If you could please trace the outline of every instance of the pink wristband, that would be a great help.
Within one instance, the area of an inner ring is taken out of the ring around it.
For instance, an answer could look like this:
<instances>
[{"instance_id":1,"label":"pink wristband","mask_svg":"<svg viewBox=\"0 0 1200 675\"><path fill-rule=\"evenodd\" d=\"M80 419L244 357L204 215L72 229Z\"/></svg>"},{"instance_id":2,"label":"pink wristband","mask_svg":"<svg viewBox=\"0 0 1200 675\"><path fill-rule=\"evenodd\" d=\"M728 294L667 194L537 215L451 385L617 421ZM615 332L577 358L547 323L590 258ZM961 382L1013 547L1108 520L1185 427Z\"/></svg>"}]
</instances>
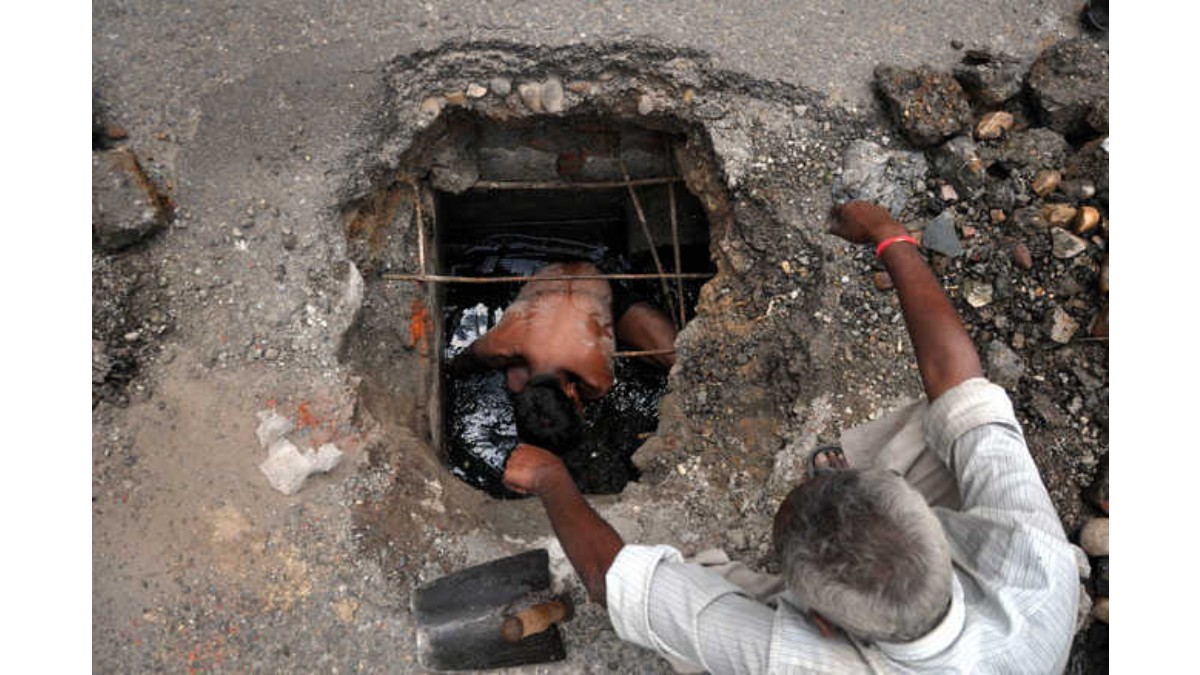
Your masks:
<instances>
[{"instance_id":1,"label":"pink wristband","mask_svg":"<svg viewBox=\"0 0 1200 675\"><path fill-rule=\"evenodd\" d=\"M902 235L896 235L888 238L879 243L875 253L877 257L881 257L886 248L897 242L906 242L918 247L920 247L919 242L910 235L904 234Z\"/></svg>"}]
</instances>

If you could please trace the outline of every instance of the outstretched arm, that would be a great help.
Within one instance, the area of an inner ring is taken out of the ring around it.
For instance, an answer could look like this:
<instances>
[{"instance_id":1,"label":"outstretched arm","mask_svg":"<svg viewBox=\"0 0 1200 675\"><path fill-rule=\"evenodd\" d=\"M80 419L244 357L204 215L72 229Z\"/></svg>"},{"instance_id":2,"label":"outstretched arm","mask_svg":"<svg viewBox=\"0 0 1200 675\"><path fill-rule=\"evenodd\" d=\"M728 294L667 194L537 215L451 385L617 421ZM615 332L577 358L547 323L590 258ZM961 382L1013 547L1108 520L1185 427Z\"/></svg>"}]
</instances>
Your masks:
<instances>
[{"instance_id":1,"label":"outstretched arm","mask_svg":"<svg viewBox=\"0 0 1200 675\"><path fill-rule=\"evenodd\" d=\"M882 258L897 291L909 333L913 343L919 369L928 399L932 402L947 390L964 381L983 374L978 355L971 340L952 305L915 245L905 242L896 242L885 249ZM832 233L854 243L869 243L876 245L893 236L907 234L907 230L883 208L864 202L852 202L834 208Z\"/></svg>"},{"instance_id":2,"label":"outstretched arm","mask_svg":"<svg viewBox=\"0 0 1200 675\"><path fill-rule=\"evenodd\" d=\"M674 349L676 330L670 319L658 309L644 301L633 304L617 321L616 332L619 338L640 350L655 351ZM644 357L650 361L665 368L670 368L675 362L674 352Z\"/></svg>"},{"instance_id":3,"label":"outstretched arm","mask_svg":"<svg viewBox=\"0 0 1200 675\"><path fill-rule=\"evenodd\" d=\"M504 484L511 489L539 497L546 511L552 526L568 558L583 581L592 600L606 607L606 574L625 543L614 529L592 509L582 496L561 460L550 452L528 444L520 444L512 453L505 468Z\"/></svg>"}]
</instances>

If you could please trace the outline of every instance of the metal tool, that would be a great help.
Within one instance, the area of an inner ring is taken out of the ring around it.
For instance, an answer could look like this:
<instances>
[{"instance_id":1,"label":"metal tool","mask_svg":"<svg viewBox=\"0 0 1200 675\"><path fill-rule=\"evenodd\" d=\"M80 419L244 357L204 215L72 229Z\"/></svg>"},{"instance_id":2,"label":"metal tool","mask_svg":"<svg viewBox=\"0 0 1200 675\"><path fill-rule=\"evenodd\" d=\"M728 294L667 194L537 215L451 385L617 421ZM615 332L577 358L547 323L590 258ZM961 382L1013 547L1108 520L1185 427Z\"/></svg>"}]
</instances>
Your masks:
<instances>
[{"instance_id":1,"label":"metal tool","mask_svg":"<svg viewBox=\"0 0 1200 675\"><path fill-rule=\"evenodd\" d=\"M546 549L537 549L462 570L436 580L414 591L411 605L417 624L418 657L422 666L439 671L488 669L558 661L566 657L557 624L572 619L573 607L569 596L554 597L550 587L549 559Z\"/></svg>"}]
</instances>

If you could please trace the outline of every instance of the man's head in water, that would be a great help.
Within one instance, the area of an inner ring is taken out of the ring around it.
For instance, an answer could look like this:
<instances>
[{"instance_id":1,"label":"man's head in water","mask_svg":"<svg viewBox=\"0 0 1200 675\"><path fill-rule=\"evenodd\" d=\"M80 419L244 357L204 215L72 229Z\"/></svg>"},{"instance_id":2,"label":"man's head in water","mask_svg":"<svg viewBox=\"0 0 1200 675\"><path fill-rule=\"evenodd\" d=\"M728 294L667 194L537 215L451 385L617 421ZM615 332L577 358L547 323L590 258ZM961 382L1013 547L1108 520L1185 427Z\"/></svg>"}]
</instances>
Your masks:
<instances>
[{"instance_id":1,"label":"man's head in water","mask_svg":"<svg viewBox=\"0 0 1200 675\"><path fill-rule=\"evenodd\" d=\"M578 443L582 431L583 421L578 408L578 404L564 393L559 376L553 375L538 375L528 381L519 393L513 395L516 423L519 438L526 443L545 448L561 455Z\"/></svg>"}]
</instances>

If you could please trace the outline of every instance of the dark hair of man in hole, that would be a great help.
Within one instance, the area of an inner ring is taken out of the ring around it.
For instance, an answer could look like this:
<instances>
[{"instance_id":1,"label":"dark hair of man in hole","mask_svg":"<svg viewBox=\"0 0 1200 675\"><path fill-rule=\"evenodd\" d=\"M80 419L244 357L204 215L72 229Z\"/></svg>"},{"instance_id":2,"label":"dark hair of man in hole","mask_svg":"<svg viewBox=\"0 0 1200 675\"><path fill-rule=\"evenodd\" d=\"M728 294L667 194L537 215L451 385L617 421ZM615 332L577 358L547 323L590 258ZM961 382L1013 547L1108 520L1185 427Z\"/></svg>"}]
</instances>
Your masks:
<instances>
[{"instance_id":1,"label":"dark hair of man in hole","mask_svg":"<svg viewBox=\"0 0 1200 675\"><path fill-rule=\"evenodd\" d=\"M583 421L573 401L562 391L558 377L553 375L540 375L531 379L521 392L513 395L517 432L521 441L549 450L559 455L566 453L577 444L582 433Z\"/></svg>"}]
</instances>

